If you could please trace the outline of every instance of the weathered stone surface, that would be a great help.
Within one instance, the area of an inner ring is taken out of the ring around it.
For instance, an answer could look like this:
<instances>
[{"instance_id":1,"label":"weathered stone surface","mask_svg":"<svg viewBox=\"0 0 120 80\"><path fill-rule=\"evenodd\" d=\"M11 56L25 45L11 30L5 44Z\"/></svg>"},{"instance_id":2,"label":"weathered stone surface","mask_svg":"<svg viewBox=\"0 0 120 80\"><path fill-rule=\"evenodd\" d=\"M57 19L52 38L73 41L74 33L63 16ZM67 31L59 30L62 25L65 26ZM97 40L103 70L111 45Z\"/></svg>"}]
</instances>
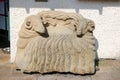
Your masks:
<instances>
[{"instance_id":1,"label":"weathered stone surface","mask_svg":"<svg viewBox=\"0 0 120 80\"><path fill-rule=\"evenodd\" d=\"M95 73L97 74L93 75L86 75L84 76L71 74L67 73L68 74L62 74L58 73L48 74L43 75L39 74L24 74L20 71L16 71L14 64L10 64L8 59L10 59L10 54L5 54L1 55L0 56L6 59L4 60L3 61L1 57L0 60L2 60L2 64L0 61L0 80L120 80L120 60L100 60L99 62L99 66L100 70ZM7 55L8 57L5 56ZM1 54L1 51L0 53Z\"/></svg>"},{"instance_id":2,"label":"weathered stone surface","mask_svg":"<svg viewBox=\"0 0 120 80\"><path fill-rule=\"evenodd\" d=\"M19 37L17 47L16 61L15 61L18 68L22 70L24 72L37 72L35 71L42 73L57 71L58 72L70 72L80 74L86 74L90 73L91 74L95 72L95 59L96 55L95 40L93 36L94 24L95 23L91 20L87 19L83 17L79 14L75 13L68 13L56 11L44 11L34 15L32 15L26 18L24 22L21 27L21 29L19 33Z\"/></svg>"}]
</instances>

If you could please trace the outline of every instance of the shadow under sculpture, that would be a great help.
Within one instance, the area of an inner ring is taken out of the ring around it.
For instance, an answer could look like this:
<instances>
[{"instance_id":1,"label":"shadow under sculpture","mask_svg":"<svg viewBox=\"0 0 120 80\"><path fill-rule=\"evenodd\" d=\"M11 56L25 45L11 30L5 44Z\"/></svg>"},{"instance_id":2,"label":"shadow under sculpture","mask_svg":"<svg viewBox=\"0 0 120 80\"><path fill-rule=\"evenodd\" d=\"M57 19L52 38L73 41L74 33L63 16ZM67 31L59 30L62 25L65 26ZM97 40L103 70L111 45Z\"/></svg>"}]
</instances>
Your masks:
<instances>
[{"instance_id":1,"label":"shadow under sculpture","mask_svg":"<svg viewBox=\"0 0 120 80\"><path fill-rule=\"evenodd\" d=\"M28 16L25 20L21 27L21 29L19 33L19 38L17 44L17 51L16 58L15 62L19 69L20 69L24 72L38 72L42 73L53 72L68 72L80 74L91 74L95 73L95 59L96 55L95 40L93 36L94 24L95 23L91 20L85 18L81 15L76 13L69 13L58 11L43 11L35 15Z\"/></svg>"}]
</instances>

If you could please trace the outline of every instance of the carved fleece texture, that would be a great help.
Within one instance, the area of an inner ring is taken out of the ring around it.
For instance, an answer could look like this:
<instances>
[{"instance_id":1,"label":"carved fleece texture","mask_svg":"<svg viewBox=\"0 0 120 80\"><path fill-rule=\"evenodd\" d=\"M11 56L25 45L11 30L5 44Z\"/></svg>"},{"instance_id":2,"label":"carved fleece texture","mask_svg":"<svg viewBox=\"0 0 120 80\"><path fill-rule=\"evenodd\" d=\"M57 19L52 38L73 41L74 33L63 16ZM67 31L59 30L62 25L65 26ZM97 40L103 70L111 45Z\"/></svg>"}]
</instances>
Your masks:
<instances>
[{"instance_id":1,"label":"carved fleece texture","mask_svg":"<svg viewBox=\"0 0 120 80\"><path fill-rule=\"evenodd\" d=\"M75 13L68 13L57 11L44 11L34 15L32 15L26 18L24 22L21 27L21 29L19 33L19 37L17 47L16 61L15 61L18 68L25 72L37 72L35 71L42 73L57 71L58 72L70 72L80 74L86 74L90 73L90 74L95 72L95 59L96 53L95 44L95 40L93 36L94 24L95 23L91 20L87 19L83 17L79 14Z\"/></svg>"}]
</instances>

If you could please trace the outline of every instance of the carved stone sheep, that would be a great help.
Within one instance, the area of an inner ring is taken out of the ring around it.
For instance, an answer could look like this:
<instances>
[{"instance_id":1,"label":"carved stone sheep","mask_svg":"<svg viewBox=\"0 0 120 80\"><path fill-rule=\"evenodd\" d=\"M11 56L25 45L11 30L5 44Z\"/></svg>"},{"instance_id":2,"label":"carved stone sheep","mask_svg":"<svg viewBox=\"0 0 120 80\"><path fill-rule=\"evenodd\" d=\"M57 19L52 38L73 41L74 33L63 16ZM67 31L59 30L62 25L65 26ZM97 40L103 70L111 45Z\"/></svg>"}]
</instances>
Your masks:
<instances>
[{"instance_id":1,"label":"carved stone sheep","mask_svg":"<svg viewBox=\"0 0 120 80\"><path fill-rule=\"evenodd\" d=\"M68 72L80 74L91 74L95 73L95 61L96 55L95 40L93 36L93 31L95 26L93 21L85 18L79 14L75 13L68 13L57 11L44 11L32 16L27 17L22 25L21 29L19 33L19 38L17 43L17 47L16 58L15 62L19 69L20 69L24 72L38 72L42 73L51 72Z\"/></svg>"}]
</instances>

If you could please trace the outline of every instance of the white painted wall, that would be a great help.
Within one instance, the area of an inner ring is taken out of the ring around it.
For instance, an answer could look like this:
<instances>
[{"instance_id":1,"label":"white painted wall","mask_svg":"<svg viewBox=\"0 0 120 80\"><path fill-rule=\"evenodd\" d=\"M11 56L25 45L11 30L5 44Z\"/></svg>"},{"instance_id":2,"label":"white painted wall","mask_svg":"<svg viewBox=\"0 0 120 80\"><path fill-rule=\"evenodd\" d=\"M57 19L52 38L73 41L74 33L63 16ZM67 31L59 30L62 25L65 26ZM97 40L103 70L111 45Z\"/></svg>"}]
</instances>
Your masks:
<instances>
[{"instance_id":1,"label":"white painted wall","mask_svg":"<svg viewBox=\"0 0 120 80\"><path fill-rule=\"evenodd\" d=\"M96 28L94 32L94 34L96 38L97 49L98 57L101 58L120 58L120 1L115 1L113 0L112 2L104 0L105 1L98 0L100 1L96 1L76 0L48 0L48 2L35 2L35 0L10 0L10 27L11 35L10 33L11 39L11 62L13 62L15 58L16 48L16 44L18 37L18 32L20 29L21 24L22 24L25 17L31 14L35 14L43 10L62 10L68 12L76 12L82 14L84 17L92 19L95 23L96 24Z\"/></svg>"}]
</instances>

